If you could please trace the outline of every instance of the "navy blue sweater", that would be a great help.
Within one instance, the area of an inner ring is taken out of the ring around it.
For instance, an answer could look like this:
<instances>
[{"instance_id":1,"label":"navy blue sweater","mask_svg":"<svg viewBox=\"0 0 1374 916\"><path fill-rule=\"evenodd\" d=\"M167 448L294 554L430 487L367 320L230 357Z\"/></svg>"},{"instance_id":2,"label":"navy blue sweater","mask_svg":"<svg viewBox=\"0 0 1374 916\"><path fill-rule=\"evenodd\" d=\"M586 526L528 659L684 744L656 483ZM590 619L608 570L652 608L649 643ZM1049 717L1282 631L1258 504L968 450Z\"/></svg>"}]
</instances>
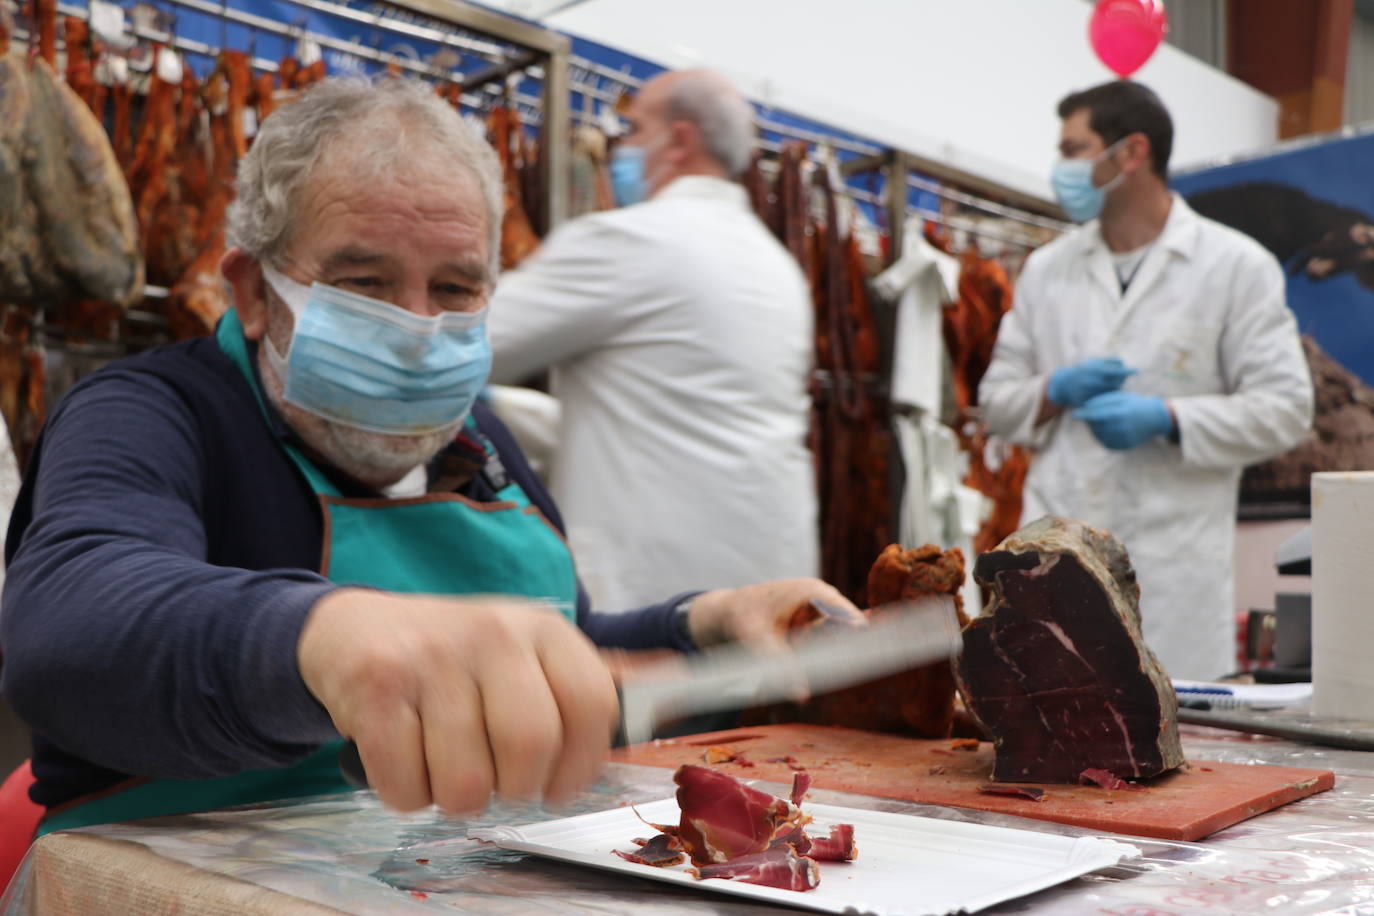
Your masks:
<instances>
[{"instance_id":1,"label":"navy blue sweater","mask_svg":"<svg viewBox=\"0 0 1374 916\"><path fill-rule=\"evenodd\" d=\"M323 518L308 484L273 439L281 420L266 421L249 385L211 338L174 345L113 363L76 385L48 417L13 512L6 548L7 573L0 616L0 691L33 731L34 801L51 807L135 776L205 779L291 763L337 735L325 710L306 689L296 668L296 642L310 607L334 586L319 574ZM593 641L606 647L687 649L671 623L676 598L629 614L595 614L579 584L578 623ZM561 532L562 519L508 432L480 403L473 415L507 472ZM495 495L486 477L479 475L458 491L487 502Z\"/></svg>"}]
</instances>

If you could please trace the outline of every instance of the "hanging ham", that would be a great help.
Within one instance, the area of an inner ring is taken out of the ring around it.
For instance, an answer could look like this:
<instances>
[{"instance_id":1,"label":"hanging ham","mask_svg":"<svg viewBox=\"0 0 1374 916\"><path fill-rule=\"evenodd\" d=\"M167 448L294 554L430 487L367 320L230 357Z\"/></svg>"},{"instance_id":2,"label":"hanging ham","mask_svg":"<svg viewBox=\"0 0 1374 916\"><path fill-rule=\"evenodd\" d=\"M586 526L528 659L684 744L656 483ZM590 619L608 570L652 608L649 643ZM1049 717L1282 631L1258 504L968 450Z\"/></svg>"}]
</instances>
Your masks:
<instances>
[{"instance_id":1,"label":"hanging ham","mask_svg":"<svg viewBox=\"0 0 1374 916\"><path fill-rule=\"evenodd\" d=\"M48 306L92 297L125 306L142 294L143 262L139 249L137 227L129 191L101 125L81 99L56 77L48 62L40 57L29 66L21 52L0 56L0 301Z\"/></svg>"}]
</instances>

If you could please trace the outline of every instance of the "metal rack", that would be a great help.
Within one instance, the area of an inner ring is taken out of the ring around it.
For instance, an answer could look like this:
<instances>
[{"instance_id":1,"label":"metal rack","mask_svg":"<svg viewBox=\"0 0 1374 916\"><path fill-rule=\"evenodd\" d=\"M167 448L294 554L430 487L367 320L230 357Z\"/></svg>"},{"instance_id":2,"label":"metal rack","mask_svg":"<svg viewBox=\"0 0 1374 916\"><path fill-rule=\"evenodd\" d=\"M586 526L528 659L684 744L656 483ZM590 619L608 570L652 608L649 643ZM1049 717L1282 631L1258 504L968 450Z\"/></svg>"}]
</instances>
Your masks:
<instances>
[{"instance_id":1,"label":"metal rack","mask_svg":"<svg viewBox=\"0 0 1374 916\"><path fill-rule=\"evenodd\" d=\"M905 216L914 213L940 225L1024 249L1034 248L1039 242L982 226L967 217L912 205L908 199L907 188L923 190L957 207L976 210L1038 229L1042 232L1064 232L1069 225L1056 218L1059 210L1054 204L931 160L890 149L840 133L830 133L784 122L761 112L755 116L760 134L755 147L772 154L780 153L784 140L804 140L810 149L808 158L818 166L824 165L814 150L825 145L842 155L841 168L846 177L880 169L888 175L905 174L906 185L889 181L886 197L846 184L837 189L849 198L885 210L892 252L899 252ZM638 90L643 80L574 55L568 58L570 90L584 101L614 104L621 94ZM574 103L573 118L590 121L593 116Z\"/></svg>"}]
</instances>

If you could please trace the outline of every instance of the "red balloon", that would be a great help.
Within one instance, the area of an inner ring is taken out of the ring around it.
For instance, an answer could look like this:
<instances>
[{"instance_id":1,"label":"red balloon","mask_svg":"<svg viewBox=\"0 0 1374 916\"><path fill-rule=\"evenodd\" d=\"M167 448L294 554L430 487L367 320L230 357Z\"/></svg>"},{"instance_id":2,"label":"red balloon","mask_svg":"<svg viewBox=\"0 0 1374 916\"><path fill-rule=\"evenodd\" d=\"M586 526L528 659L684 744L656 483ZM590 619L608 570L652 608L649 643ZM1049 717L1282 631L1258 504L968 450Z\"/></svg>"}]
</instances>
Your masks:
<instances>
[{"instance_id":1,"label":"red balloon","mask_svg":"<svg viewBox=\"0 0 1374 916\"><path fill-rule=\"evenodd\" d=\"M1091 19L1089 29L1090 42L1098 58L1123 79L1138 70L1152 55L1167 32L1167 16L1162 0L1098 0Z\"/></svg>"}]
</instances>

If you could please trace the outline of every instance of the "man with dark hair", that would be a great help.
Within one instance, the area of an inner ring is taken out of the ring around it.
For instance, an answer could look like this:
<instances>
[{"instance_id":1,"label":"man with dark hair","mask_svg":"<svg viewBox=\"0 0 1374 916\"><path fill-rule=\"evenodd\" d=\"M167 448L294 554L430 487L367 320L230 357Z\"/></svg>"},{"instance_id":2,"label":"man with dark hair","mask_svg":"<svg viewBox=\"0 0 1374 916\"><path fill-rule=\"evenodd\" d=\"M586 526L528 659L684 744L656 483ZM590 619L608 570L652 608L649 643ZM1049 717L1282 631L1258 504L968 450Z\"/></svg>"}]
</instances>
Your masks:
<instances>
[{"instance_id":1,"label":"man with dark hair","mask_svg":"<svg viewBox=\"0 0 1374 916\"><path fill-rule=\"evenodd\" d=\"M1058 114L1064 122L1081 112L1087 112L1087 127L1109 145L1115 144L1133 133L1142 133L1149 142L1151 169L1162 180L1167 180L1168 164L1172 152L1173 130L1171 117L1156 94L1144 85L1127 81L1115 81L1068 95L1059 103Z\"/></svg>"},{"instance_id":2,"label":"man with dark hair","mask_svg":"<svg viewBox=\"0 0 1374 916\"><path fill-rule=\"evenodd\" d=\"M1070 95L1061 102L1061 158L1050 177L1057 198L1070 217L1085 225L1031 254L1017 284L1015 308L1004 318L991 365L980 387L980 403L991 430L1038 449L1026 483L1023 522L1048 514L1071 517L1111 531L1126 543L1141 587L1141 615L1147 641L1174 677L1207 680L1234 667L1232 560L1238 480L1242 467L1282 453L1300 441L1312 422L1312 387L1292 314L1285 305L1283 272L1273 257L1251 238L1193 212L1166 184L1173 125L1157 95L1139 84L1117 81Z\"/></svg>"}]
</instances>

